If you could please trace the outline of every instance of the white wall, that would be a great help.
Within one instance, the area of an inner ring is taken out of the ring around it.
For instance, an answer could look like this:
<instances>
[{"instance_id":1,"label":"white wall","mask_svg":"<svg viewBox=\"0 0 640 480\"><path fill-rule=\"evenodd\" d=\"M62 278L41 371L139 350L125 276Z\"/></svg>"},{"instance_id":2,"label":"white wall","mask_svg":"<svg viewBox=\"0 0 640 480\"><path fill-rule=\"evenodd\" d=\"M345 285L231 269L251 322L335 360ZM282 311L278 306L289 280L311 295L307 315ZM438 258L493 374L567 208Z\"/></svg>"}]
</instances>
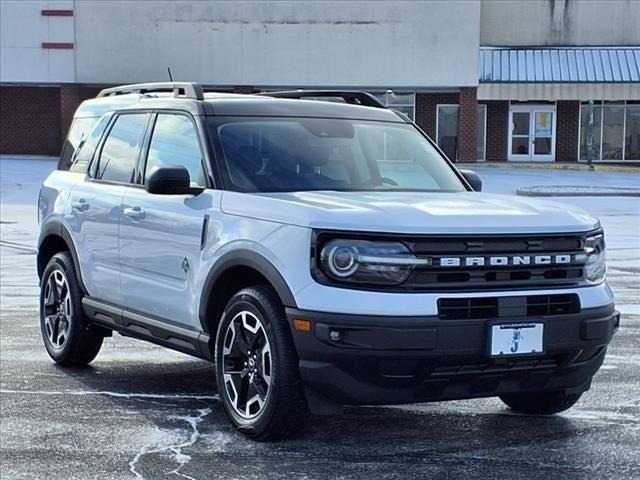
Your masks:
<instances>
[{"instance_id":1,"label":"white wall","mask_svg":"<svg viewBox=\"0 0 640 480\"><path fill-rule=\"evenodd\" d=\"M417 1L237 1L233 2L201 1L148 1L0 0L0 82L56 83L60 82L119 83L166 79L166 66L171 65L175 78L219 85L290 86L436 87L477 86L477 44L501 46L572 45L640 45L640 0L493 0ZM46 17L41 15L41 9L75 9L73 17ZM48 50L42 48L42 42L66 42L75 44L75 50Z\"/></svg>"},{"instance_id":2,"label":"white wall","mask_svg":"<svg viewBox=\"0 0 640 480\"><path fill-rule=\"evenodd\" d=\"M528 46L541 45L586 46L640 45L640 0L481 0L481 27L480 44L488 46Z\"/></svg>"},{"instance_id":3,"label":"white wall","mask_svg":"<svg viewBox=\"0 0 640 480\"><path fill-rule=\"evenodd\" d=\"M0 82L32 82L36 83L59 82L75 82L74 50L52 50L42 48L42 42L74 43L74 17L51 17L40 14L43 9L73 9L74 0L53 1L37 0L26 1L0 0Z\"/></svg>"},{"instance_id":4,"label":"white wall","mask_svg":"<svg viewBox=\"0 0 640 480\"><path fill-rule=\"evenodd\" d=\"M372 87L419 86L473 86L478 84L478 52L480 5L478 0L454 1L382 1L360 2L323 1L309 2L292 1L180 2L126 2L80 1L76 3L76 53L77 81L85 83L116 83L167 80L166 68L170 65L176 80L191 80L217 85L288 86L363 86Z\"/></svg>"}]
</instances>

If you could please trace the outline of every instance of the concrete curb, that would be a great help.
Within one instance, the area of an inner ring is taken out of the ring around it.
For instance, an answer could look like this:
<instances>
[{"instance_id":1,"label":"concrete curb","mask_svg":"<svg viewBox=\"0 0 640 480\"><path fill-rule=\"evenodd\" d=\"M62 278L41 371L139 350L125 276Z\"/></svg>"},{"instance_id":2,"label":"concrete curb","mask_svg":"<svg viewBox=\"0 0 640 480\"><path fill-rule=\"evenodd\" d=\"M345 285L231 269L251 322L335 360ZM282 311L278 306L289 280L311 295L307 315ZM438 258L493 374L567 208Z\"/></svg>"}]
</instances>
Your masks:
<instances>
[{"instance_id":1,"label":"concrete curb","mask_svg":"<svg viewBox=\"0 0 640 480\"><path fill-rule=\"evenodd\" d=\"M622 173L640 174L640 166L628 166L608 165L598 164L593 166L593 171L587 164L537 163L514 162L488 163L478 162L480 163L458 163L455 165L459 168L496 168L509 169L513 168L528 169L551 170L563 170L592 172Z\"/></svg>"},{"instance_id":2,"label":"concrete curb","mask_svg":"<svg viewBox=\"0 0 640 480\"><path fill-rule=\"evenodd\" d=\"M579 196L598 197L609 197L613 196L620 197L640 197L640 188L636 189L632 188L618 187L602 187L574 185L559 186L534 186L521 188L516 191L517 195L543 197L575 197Z\"/></svg>"}]
</instances>

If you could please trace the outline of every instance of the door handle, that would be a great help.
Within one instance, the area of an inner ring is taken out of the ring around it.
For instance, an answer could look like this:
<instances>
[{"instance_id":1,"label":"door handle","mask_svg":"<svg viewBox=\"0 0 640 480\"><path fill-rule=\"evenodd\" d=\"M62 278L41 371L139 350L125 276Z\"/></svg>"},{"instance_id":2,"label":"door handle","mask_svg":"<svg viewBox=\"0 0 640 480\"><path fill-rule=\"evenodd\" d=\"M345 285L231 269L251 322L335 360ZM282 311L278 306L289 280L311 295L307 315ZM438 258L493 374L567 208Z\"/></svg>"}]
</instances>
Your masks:
<instances>
[{"instance_id":1,"label":"door handle","mask_svg":"<svg viewBox=\"0 0 640 480\"><path fill-rule=\"evenodd\" d=\"M79 212L83 212L88 210L90 207L89 203L87 203L85 199L79 199L78 201L74 202L72 202L72 210Z\"/></svg>"},{"instance_id":2,"label":"door handle","mask_svg":"<svg viewBox=\"0 0 640 480\"><path fill-rule=\"evenodd\" d=\"M133 207L125 207L123 210L123 214L128 217L134 220L141 220L145 218L145 212L141 207L137 206Z\"/></svg>"}]
</instances>

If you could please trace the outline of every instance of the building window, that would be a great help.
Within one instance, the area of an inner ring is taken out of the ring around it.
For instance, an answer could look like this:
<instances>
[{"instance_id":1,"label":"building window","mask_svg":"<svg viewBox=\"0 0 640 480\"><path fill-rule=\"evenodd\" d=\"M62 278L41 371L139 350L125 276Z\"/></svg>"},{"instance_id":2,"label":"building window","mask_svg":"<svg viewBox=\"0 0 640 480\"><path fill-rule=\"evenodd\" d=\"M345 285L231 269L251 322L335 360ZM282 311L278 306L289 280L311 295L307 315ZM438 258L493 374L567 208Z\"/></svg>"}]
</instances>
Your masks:
<instances>
[{"instance_id":1,"label":"building window","mask_svg":"<svg viewBox=\"0 0 640 480\"><path fill-rule=\"evenodd\" d=\"M623 147L625 106L624 103L605 103L603 107L602 134L602 160L623 160Z\"/></svg>"},{"instance_id":2,"label":"building window","mask_svg":"<svg viewBox=\"0 0 640 480\"><path fill-rule=\"evenodd\" d=\"M593 103L593 123L590 129L589 124L589 106L586 102L581 105L580 116L580 139L579 144L581 161L589 160L589 142L592 137L591 156L593 160L613 161L640 160L640 104L633 102L605 102L599 101Z\"/></svg>"},{"instance_id":3,"label":"building window","mask_svg":"<svg viewBox=\"0 0 640 480\"><path fill-rule=\"evenodd\" d=\"M449 159L453 161L457 161L458 147L458 129L459 105L455 104L446 104L444 105L437 105L436 140L437 144Z\"/></svg>"},{"instance_id":4,"label":"building window","mask_svg":"<svg viewBox=\"0 0 640 480\"><path fill-rule=\"evenodd\" d=\"M625 137L624 156L625 160L640 160L640 103L633 104L627 103L626 108L625 131Z\"/></svg>"},{"instance_id":5,"label":"building window","mask_svg":"<svg viewBox=\"0 0 640 480\"><path fill-rule=\"evenodd\" d=\"M386 92L372 92L372 94L378 98L378 100L386 106L392 108L401 112L408 116L412 121L414 120L415 104L415 93L411 92L395 92L391 90L387 90Z\"/></svg>"},{"instance_id":6,"label":"building window","mask_svg":"<svg viewBox=\"0 0 640 480\"><path fill-rule=\"evenodd\" d=\"M585 104L581 105L580 119L580 160L588 160L590 152L592 160L600 160L600 148L601 144L600 139L601 131L602 109L602 105L594 103L593 107L592 126L589 128L589 105ZM591 139L589 136L589 129L591 132Z\"/></svg>"},{"instance_id":7,"label":"building window","mask_svg":"<svg viewBox=\"0 0 640 480\"><path fill-rule=\"evenodd\" d=\"M436 142L450 160L455 161L458 156L459 104L438 104L437 109L436 134ZM477 104L476 136L477 160L485 161L486 139L486 105L482 104Z\"/></svg>"}]
</instances>

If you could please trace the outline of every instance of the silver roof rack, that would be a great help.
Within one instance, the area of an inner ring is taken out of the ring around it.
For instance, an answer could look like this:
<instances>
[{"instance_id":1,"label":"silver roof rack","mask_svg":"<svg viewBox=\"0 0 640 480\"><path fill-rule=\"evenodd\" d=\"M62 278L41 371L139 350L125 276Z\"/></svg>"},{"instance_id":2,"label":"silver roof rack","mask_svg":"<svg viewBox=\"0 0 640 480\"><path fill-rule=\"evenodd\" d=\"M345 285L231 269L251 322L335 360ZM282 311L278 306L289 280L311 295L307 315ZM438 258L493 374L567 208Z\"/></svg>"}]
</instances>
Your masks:
<instances>
[{"instance_id":1,"label":"silver roof rack","mask_svg":"<svg viewBox=\"0 0 640 480\"><path fill-rule=\"evenodd\" d=\"M276 98L298 99L311 98L342 98L345 103L386 109L387 107L383 104L374 96L366 92L360 91L326 90L294 90L292 91L272 91L259 93L258 95L268 96Z\"/></svg>"},{"instance_id":2,"label":"silver roof rack","mask_svg":"<svg viewBox=\"0 0 640 480\"><path fill-rule=\"evenodd\" d=\"M178 97L199 100L204 100L204 95L202 86L198 83L184 82L161 82L157 83L149 83L126 85L105 89L99 92L97 98L136 93L141 94L159 92L172 92L174 97Z\"/></svg>"}]
</instances>

